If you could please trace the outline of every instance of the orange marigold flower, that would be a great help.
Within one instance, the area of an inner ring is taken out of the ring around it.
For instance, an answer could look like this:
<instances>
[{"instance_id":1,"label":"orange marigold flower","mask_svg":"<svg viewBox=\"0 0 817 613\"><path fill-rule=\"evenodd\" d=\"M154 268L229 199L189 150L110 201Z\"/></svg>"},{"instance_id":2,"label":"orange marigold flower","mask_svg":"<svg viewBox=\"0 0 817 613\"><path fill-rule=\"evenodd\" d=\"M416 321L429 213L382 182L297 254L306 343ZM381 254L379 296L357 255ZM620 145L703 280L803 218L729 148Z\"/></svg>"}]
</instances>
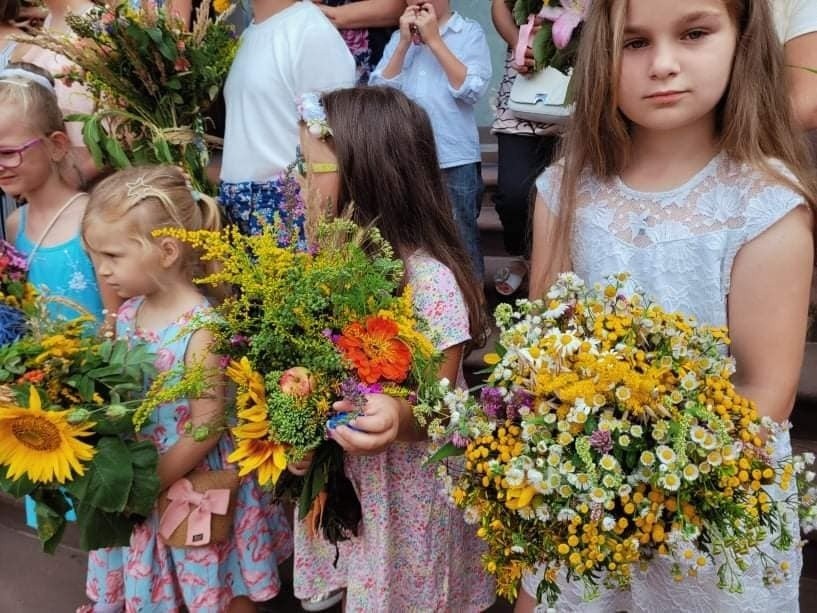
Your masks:
<instances>
[{"instance_id":1,"label":"orange marigold flower","mask_svg":"<svg viewBox=\"0 0 817 613\"><path fill-rule=\"evenodd\" d=\"M411 364L411 352L408 346L397 337L399 330L398 326L394 321L381 317L374 316L366 318L363 325L356 322L345 327L337 343L344 357L355 366L359 378L365 383L372 384L384 379L397 383L403 382L408 376Z\"/></svg>"},{"instance_id":2,"label":"orange marigold flower","mask_svg":"<svg viewBox=\"0 0 817 613\"><path fill-rule=\"evenodd\" d=\"M20 377L18 381L22 383L26 382L34 384L38 384L42 382L46 374L41 369L36 369L27 372Z\"/></svg>"}]
</instances>

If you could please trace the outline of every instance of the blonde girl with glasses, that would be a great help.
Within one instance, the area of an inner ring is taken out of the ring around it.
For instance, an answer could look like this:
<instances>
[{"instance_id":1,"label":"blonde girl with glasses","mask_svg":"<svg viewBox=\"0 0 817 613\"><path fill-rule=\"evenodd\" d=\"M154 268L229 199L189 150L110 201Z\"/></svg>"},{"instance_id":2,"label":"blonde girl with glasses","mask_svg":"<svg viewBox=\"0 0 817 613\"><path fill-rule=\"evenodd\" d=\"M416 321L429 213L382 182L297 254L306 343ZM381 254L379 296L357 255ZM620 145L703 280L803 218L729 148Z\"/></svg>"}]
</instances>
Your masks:
<instances>
[{"instance_id":1,"label":"blonde girl with glasses","mask_svg":"<svg viewBox=\"0 0 817 613\"><path fill-rule=\"evenodd\" d=\"M115 313L120 301L115 293L100 286L91 259L83 248L80 237L80 223L88 198L87 194L76 189L65 177L63 172L70 146L50 76L35 66L13 63L0 72L0 190L27 203L12 213L7 220L7 234L11 242L29 258L29 280L47 294L63 299L49 304L50 313L56 317L71 318L87 312L101 321L104 308Z\"/></svg>"}]
</instances>

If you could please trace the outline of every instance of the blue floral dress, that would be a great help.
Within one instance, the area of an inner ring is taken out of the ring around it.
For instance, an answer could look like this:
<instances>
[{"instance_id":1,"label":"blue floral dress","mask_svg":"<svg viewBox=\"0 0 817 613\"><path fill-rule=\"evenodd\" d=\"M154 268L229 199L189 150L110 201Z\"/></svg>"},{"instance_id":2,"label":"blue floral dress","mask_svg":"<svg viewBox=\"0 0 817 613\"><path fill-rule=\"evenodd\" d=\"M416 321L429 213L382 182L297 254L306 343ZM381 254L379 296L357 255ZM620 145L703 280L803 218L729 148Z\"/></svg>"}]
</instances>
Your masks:
<instances>
[{"instance_id":1,"label":"blue floral dress","mask_svg":"<svg viewBox=\"0 0 817 613\"><path fill-rule=\"evenodd\" d=\"M227 610L231 599L245 595L254 601L266 601L276 596L280 588L277 565L292 554L291 532L280 506L271 503L252 479L248 477L241 482L237 497L232 539L224 543L192 548L171 548L158 538L159 515L156 511L142 524L134 529L129 547L104 549L90 552L86 593L95 604L80 611L172 613L184 608L196 613L219 613ZM156 353L156 365L159 371L166 371L182 361L191 335L189 325L195 316L206 316L210 306L204 301L160 333L138 330L135 325L136 315L143 298L137 297L126 302L120 309L117 319L117 336L148 341ZM189 402L182 401L160 405L142 431L142 435L151 439L162 454L183 437L190 412ZM217 470L228 466L226 458L233 449L230 437L225 434L198 469Z\"/></svg>"}]
</instances>

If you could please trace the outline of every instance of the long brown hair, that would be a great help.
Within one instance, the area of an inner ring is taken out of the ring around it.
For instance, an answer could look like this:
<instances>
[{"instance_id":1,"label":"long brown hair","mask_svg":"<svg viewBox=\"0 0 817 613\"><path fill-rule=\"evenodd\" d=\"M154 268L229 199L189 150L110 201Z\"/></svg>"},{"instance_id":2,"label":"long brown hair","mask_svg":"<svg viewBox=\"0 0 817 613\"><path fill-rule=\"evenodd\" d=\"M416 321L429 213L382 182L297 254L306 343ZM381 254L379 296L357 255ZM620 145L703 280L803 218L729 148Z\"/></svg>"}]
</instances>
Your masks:
<instances>
[{"instance_id":1,"label":"long brown hair","mask_svg":"<svg viewBox=\"0 0 817 613\"><path fill-rule=\"evenodd\" d=\"M454 275L468 308L471 337L476 341L482 337L484 316L481 284L476 280L467 254L454 223L452 209L439 167L431 124L425 111L399 91L389 87L360 87L324 93L321 98L333 136L327 140L338 160L340 186L338 214L353 204L352 219L362 225L374 224L403 258L420 249L449 268Z\"/></svg>"},{"instance_id":2,"label":"long brown hair","mask_svg":"<svg viewBox=\"0 0 817 613\"><path fill-rule=\"evenodd\" d=\"M738 32L737 45L728 87L716 110L716 125L721 149L737 162L747 163L800 193L812 211L817 211L817 179L809 165L811 158L804 136L796 127L788 94L782 48L775 31L768 0L723 0ZM563 169L559 200L559 215L547 237L546 262L541 278L532 281L543 288L569 259L570 243L575 216L577 183L585 171L603 179L614 177L625 169L632 144L628 121L618 109L618 83L628 0L599 0L593 3L583 30L574 76L575 109L562 146ZM770 164L771 158L781 161L794 177L794 182Z\"/></svg>"}]
</instances>

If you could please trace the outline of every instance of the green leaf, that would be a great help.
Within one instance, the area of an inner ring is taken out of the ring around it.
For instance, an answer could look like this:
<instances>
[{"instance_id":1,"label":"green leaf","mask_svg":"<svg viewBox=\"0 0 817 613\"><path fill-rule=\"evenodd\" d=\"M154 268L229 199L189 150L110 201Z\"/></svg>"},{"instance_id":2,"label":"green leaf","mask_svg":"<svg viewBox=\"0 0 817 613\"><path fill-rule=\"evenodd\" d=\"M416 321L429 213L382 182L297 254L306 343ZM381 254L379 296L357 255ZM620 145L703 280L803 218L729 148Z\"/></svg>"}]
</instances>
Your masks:
<instances>
[{"instance_id":1,"label":"green leaf","mask_svg":"<svg viewBox=\"0 0 817 613\"><path fill-rule=\"evenodd\" d=\"M66 526L65 514L72 508L63 492L56 490L41 488L32 495L35 501L35 513L37 521L37 531L44 552L53 554L61 540Z\"/></svg>"},{"instance_id":2,"label":"green leaf","mask_svg":"<svg viewBox=\"0 0 817 613\"><path fill-rule=\"evenodd\" d=\"M112 350L108 360L110 364L120 366L125 363L128 352L128 342L124 340L117 340L112 346Z\"/></svg>"},{"instance_id":3,"label":"green leaf","mask_svg":"<svg viewBox=\"0 0 817 613\"><path fill-rule=\"evenodd\" d=\"M172 40L163 40L157 44L160 52L162 56L172 62L176 60L178 56L178 52L176 47Z\"/></svg>"},{"instance_id":4,"label":"green leaf","mask_svg":"<svg viewBox=\"0 0 817 613\"><path fill-rule=\"evenodd\" d=\"M315 450L312 462L304 478L303 488L298 501L298 516L301 521L307 516L314 500L326 486L329 474L333 466L340 462L342 471L343 451L334 441L324 441Z\"/></svg>"},{"instance_id":5,"label":"green leaf","mask_svg":"<svg viewBox=\"0 0 817 613\"><path fill-rule=\"evenodd\" d=\"M77 523L80 535L80 547L88 551L108 547L129 545L132 531L136 523L136 518L130 518L119 513L109 513L86 503L81 502L77 508Z\"/></svg>"},{"instance_id":6,"label":"green leaf","mask_svg":"<svg viewBox=\"0 0 817 613\"><path fill-rule=\"evenodd\" d=\"M144 28L145 33L149 36L152 41L158 45L162 42L163 38L163 34L161 30L157 27L150 28Z\"/></svg>"},{"instance_id":7,"label":"green leaf","mask_svg":"<svg viewBox=\"0 0 817 613\"><path fill-rule=\"evenodd\" d=\"M166 163L173 163L173 157L169 145L165 139L158 137L153 140L153 147L158 161Z\"/></svg>"},{"instance_id":8,"label":"green leaf","mask_svg":"<svg viewBox=\"0 0 817 613\"><path fill-rule=\"evenodd\" d=\"M125 509L133 481L133 468L129 451L126 445L120 438L113 436L103 436L97 443L97 452L87 470L91 477L85 495L82 500L84 504L93 506L109 512L120 512Z\"/></svg>"},{"instance_id":9,"label":"green leaf","mask_svg":"<svg viewBox=\"0 0 817 613\"><path fill-rule=\"evenodd\" d=\"M426 460L425 465L430 465L438 462L450 457L452 457L464 455L465 449L458 447L451 442L444 445L434 453L431 457Z\"/></svg>"},{"instance_id":10,"label":"green leaf","mask_svg":"<svg viewBox=\"0 0 817 613\"><path fill-rule=\"evenodd\" d=\"M546 21L542 26L541 30L537 33L532 42L532 47L534 55L535 66L535 70L539 70L544 67L550 64L555 53L556 49L552 39L552 26L551 22Z\"/></svg>"},{"instance_id":11,"label":"green leaf","mask_svg":"<svg viewBox=\"0 0 817 613\"><path fill-rule=\"evenodd\" d=\"M79 375L74 384L81 397L87 401L91 400L95 391L95 382L86 375Z\"/></svg>"},{"instance_id":12,"label":"green leaf","mask_svg":"<svg viewBox=\"0 0 817 613\"><path fill-rule=\"evenodd\" d=\"M101 380L113 376L122 374L122 366L112 365L94 369L87 372L86 377L97 380Z\"/></svg>"},{"instance_id":13,"label":"green leaf","mask_svg":"<svg viewBox=\"0 0 817 613\"><path fill-rule=\"evenodd\" d=\"M147 517L152 511L160 492L160 484L157 472L159 457L155 445L150 441L141 441L129 443L133 465L134 475L133 485L127 505L128 512Z\"/></svg>"},{"instance_id":14,"label":"green leaf","mask_svg":"<svg viewBox=\"0 0 817 613\"><path fill-rule=\"evenodd\" d=\"M527 22L529 15L538 12L541 8L543 3L539 0L538 4L539 8L533 8L531 0L517 0L513 5L513 17L517 25L521 26Z\"/></svg>"},{"instance_id":15,"label":"green leaf","mask_svg":"<svg viewBox=\"0 0 817 613\"><path fill-rule=\"evenodd\" d=\"M0 474L0 490L1 490L16 498L20 498L31 493L37 486L25 476L23 476L16 480L11 480L7 475L7 471L2 471Z\"/></svg>"},{"instance_id":16,"label":"green leaf","mask_svg":"<svg viewBox=\"0 0 817 613\"><path fill-rule=\"evenodd\" d=\"M83 140L91 155L96 166L100 168L104 166L104 154L99 144L101 136L99 123L96 117L92 116L85 119L82 131L83 135Z\"/></svg>"},{"instance_id":17,"label":"green leaf","mask_svg":"<svg viewBox=\"0 0 817 613\"><path fill-rule=\"evenodd\" d=\"M116 139L108 137L103 137L103 143L106 151L110 157L115 167L119 169L126 168L131 165L129 160L122 147Z\"/></svg>"}]
</instances>

